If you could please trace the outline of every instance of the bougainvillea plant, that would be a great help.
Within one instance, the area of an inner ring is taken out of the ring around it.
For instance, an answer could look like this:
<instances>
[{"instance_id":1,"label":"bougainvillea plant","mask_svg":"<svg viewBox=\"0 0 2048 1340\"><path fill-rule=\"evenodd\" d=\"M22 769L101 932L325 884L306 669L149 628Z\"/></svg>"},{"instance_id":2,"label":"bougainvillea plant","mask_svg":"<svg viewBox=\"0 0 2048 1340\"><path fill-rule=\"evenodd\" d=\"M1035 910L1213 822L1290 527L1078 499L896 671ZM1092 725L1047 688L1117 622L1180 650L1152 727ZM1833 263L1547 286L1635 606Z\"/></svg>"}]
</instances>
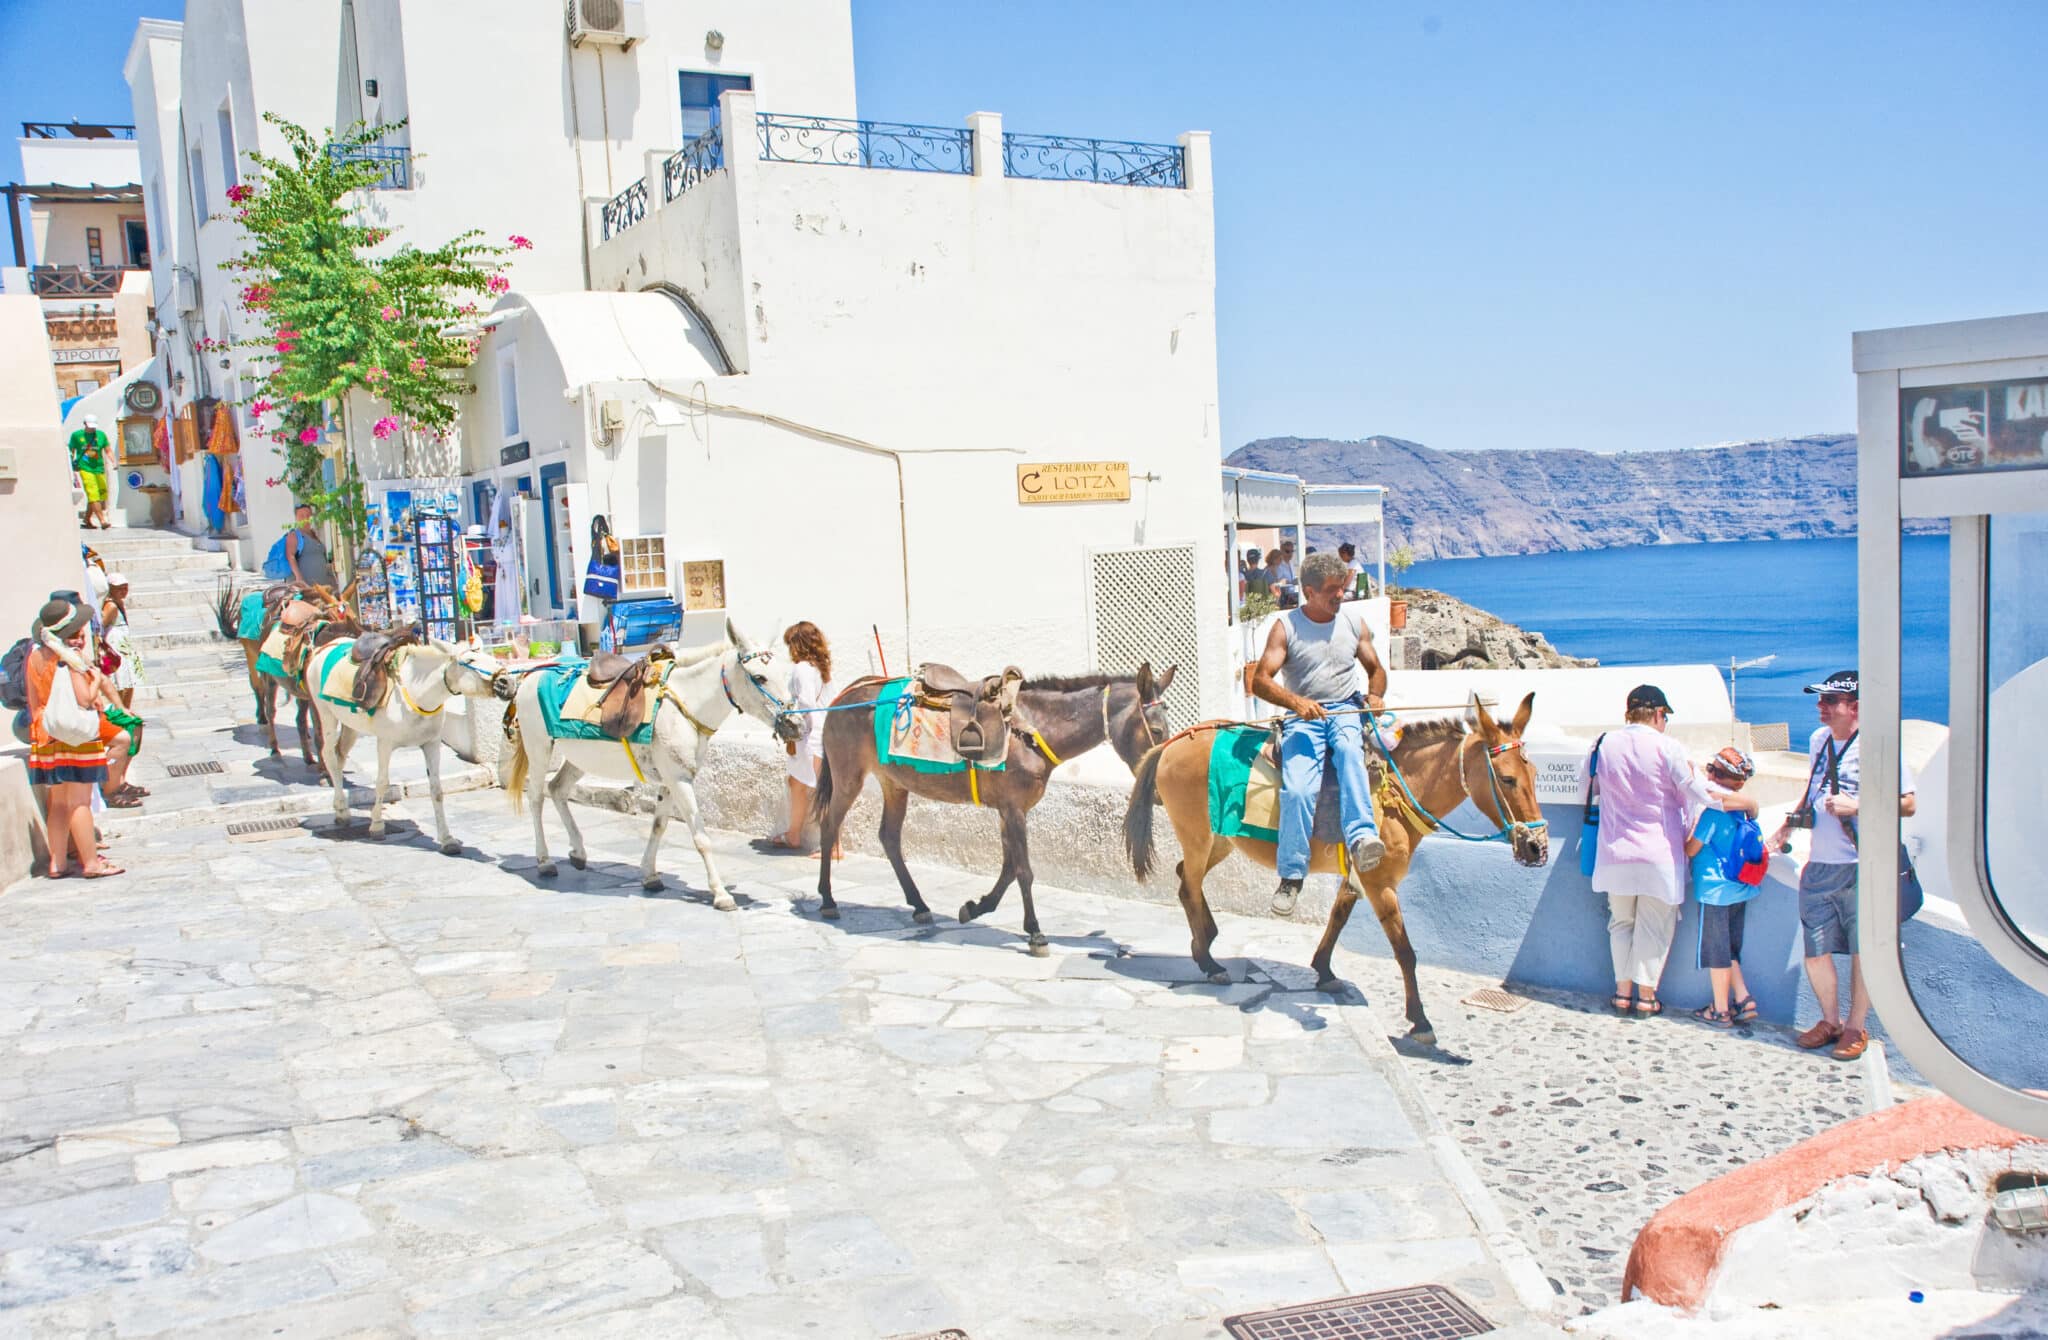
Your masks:
<instances>
[{"instance_id":1,"label":"bougainvillea plant","mask_svg":"<svg viewBox=\"0 0 2048 1340\"><path fill-rule=\"evenodd\" d=\"M256 168L227 194L247 239L242 253L221 267L238 277L244 329L257 331L240 341L257 378L248 403L261 432L281 444L286 456L284 484L320 518L334 523L351 555L366 539L364 493L354 451L350 394L361 391L379 403L372 437L441 437L455 422L459 371L471 365L478 343L466 324L480 310L478 301L509 288L501 266L525 238L490 244L474 229L429 250L408 244L380 253L391 232L364 219L367 192L386 176L390 163L370 152L394 126L356 127L324 140L273 113L263 115L286 138L288 157L246 153ZM346 446L329 481L321 445L331 406L338 410Z\"/></svg>"}]
</instances>

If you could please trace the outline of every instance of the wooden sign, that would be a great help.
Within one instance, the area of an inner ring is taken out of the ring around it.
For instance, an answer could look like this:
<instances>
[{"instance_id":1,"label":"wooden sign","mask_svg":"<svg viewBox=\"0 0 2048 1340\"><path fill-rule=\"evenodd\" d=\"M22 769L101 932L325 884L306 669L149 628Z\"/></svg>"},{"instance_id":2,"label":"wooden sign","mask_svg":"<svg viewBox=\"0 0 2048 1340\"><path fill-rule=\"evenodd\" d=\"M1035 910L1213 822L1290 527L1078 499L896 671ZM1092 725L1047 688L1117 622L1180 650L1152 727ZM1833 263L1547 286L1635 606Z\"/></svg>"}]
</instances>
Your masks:
<instances>
[{"instance_id":1,"label":"wooden sign","mask_svg":"<svg viewBox=\"0 0 2048 1340\"><path fill-rule=\"evenodd\" d=\"M682 563L682 603L686 611L718 610L726 608L726 600L722 559L721 560L687 561Z\"/></svg>"},{"instance_id":2,"label":"wooden sign","mask_svg":"<svg viewBox=\"0 0 2048 1340\"><path fill-rule=\"evenodd\" d=\"M1125 461L1096 461L1025 464L1017 466L1017 493L1020 504L1128 501L1130 497L1129 464Z\"/></svg>"}]
</instances>

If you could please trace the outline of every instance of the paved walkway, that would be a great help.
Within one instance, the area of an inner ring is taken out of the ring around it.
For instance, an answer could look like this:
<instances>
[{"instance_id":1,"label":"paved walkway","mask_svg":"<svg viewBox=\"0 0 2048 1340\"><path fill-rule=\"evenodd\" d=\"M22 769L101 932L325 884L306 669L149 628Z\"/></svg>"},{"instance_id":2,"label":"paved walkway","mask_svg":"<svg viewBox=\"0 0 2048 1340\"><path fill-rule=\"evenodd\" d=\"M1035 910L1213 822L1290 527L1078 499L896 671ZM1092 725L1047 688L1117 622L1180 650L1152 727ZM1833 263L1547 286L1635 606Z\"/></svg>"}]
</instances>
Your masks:
<instances>
[{"instance_id":1,"label":"paved walkway","mask_svg":"<svg viewBox=\"0 0 2048 1340\"><path fill-rule=\"evenodd\" d=\"M376 844L307 825L265 842L226 842L221 827L160 824L122 839L123 880L19 883L0 904L0 1335L473 1335L891 1336L959 1326L974 1337L1211 1336L1223 1313L1429 1280L1449 1285L1497 1322L1523 1313L1429 1142L1431 1131L1370 1007L1307 992L1312 928L1253 921L1230 928L1241 985L1194 985L1177 909L1040 889L1053 955L1021 953L1014 900L993 926L912 928L882 862L857 858L845 870L846 919L833 926L803 915L812 863L749 853L738 834L717 839L742 910L719 914L682 882L702 880L686 842L669 844L670 891L643 897L635 883L640 821L591 811L592 868L544 886L535 879L526 824L493 792L450 800L462 857L439 857L413 827ZM927 896L979 893L985 880L928 869ZM1383 965L1354 961L1374 991L1392 990Z\"/></svg>"}]
</instances>

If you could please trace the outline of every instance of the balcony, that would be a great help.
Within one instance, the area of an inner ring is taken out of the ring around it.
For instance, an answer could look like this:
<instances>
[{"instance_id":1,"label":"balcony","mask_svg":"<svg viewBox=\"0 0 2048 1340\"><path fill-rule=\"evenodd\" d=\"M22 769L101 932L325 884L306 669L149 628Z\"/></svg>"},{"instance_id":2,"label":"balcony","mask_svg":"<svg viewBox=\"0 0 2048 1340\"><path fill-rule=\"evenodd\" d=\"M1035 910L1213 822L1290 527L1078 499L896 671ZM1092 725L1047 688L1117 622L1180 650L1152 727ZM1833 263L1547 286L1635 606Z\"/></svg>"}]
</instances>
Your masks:
<instances>
[{"instance_id":1,"label":"balcony","mask_svg":"<svg viewBox=\"0 0 2048 1340\"><path fill-rule=\"evenodd\" d=\"M139 270L146 272L146 267L120 267L38 266L31 269L31 289L37 296L45 298L90 298L114 296L120 292L123 274Z\"/></svg>"},{"instance_id":2,"label":"balcony","mask_svg":"<svg viewBox=\"0 0 2048 1340\"><path fill-rule=\"evenodd\" d=\"M829 164L855 167L973 175L972 130L902 123L760 113L756 120L762 161Z\"/></svg>"},{"instance_id":3,"label":"balcony","mask_svg":"<svg viewBox=\"0 0 2048 1340\"><path fill-rule=\"evenodd\" d=\"M23 139L44 139L135 140L135 129L134 125L102 123L74 123L22 122Z\"/></svg>"},{"instance_id":4,"label":"balcony","mask_svg":"<svg viewBox=\"0 0 2048 1340\"><path fill-rule=\"evenodd\" d=\"M329 155L336 164L363 163L381 166L383 174L366 185L373 190L411 190L411 152L409 146L390 146L369 144L350 147L330 146Z\"/></svg>"},{"instance_id":5,"label":"balcony","mask_svg":"<svg viewBox=\"0 0 2048 1340\"><path fill-rule=\"evenodd\" d=\"M1017 178L1092 182L1115 185L1177 189L1186 188L1185 153L1181 146L1073 137L1006 133L1003 137L1004 175Z\"/></svg>"}]
</instances>

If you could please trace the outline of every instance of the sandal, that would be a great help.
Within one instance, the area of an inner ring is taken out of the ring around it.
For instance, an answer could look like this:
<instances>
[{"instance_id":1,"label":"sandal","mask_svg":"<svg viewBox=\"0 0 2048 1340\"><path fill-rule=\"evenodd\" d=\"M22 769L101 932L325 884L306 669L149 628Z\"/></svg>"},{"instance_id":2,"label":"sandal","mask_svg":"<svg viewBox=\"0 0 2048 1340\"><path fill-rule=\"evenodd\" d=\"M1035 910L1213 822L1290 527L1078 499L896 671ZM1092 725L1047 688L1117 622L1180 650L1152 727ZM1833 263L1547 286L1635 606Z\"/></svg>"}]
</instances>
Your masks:
<instances>
[{"instance_id":1,"label":"sandal","mask_svg":"<svg viewBox=\"0 0 2048 1340\"><path fill-rule=\"evenodd\" d=\"M147 788L131 783L125 783L115 791L117 795L132 795L138 797L148 797L151 793Z\"/></svg>"},{"instance_id":2,"label":"sandal","mask_svg":"<svg viewBox=\"0 0 2048 1340\"><path fill-rule=\"evenodd\" d=\"M1694 1018L1712 1027L1725 1030L1734 1027L1734 1020L1730 1011L1717 1010L1711 1004L1692 1011Z\"/></svg>"},{"instance_id":3,"label":"sandal","mask_svg":"<svg viewBox=\"0 0 2048 1340\"><path fill-rule=\"evenodd\" d=\"M104 803L110 808L119 809L136 808L141 807L144 799L139 795L124 791L107 798Z\"/></svg>"},{"instance_id":4,"label":"sandal","mask_svg":"<svg viewBox=\"0 0 2048 1340\"><path fill-rule=\"evenodd\" d=\"M1616 994L1610 998L1610 1008L1616 1013L1623 1016L1629 1016L1632 1012L1632 997Z\"/></svg>"},{"instance_id":5,"label":"sandal","mask_svg":"<svg viewBox=\"0 0 2048 1340\"><path fill-rule=\"evenodd\" d=\"M1747 996L1732 1004L1731 1012L1733 1023L1753 1023L1759 1016L1759 1008L1753 996Z\"/></svg>"},{"instance_id":6,"label":"sandal","mask_svg":"<svg viewBox=\"0 0 2048 1340\"><path fill-rule=\"evenodd\" d=\"M1644 1017L1652 1017L1660 1015L1664 1012L1664 1006L1660 997L1636 1001L1634 1008L1637 1015Z\"/></svg>"},{"instance_id":7,"label":"sandal","mask_svg":"<svg viewBox=\"0 0 2048 1340\"><path fill-rule=\"evenodd\" d=\"M81 870L79 878L91 879L108 878L126 873L124 868L102 862L95 868Z\"/></svg>"}]
</instances>

